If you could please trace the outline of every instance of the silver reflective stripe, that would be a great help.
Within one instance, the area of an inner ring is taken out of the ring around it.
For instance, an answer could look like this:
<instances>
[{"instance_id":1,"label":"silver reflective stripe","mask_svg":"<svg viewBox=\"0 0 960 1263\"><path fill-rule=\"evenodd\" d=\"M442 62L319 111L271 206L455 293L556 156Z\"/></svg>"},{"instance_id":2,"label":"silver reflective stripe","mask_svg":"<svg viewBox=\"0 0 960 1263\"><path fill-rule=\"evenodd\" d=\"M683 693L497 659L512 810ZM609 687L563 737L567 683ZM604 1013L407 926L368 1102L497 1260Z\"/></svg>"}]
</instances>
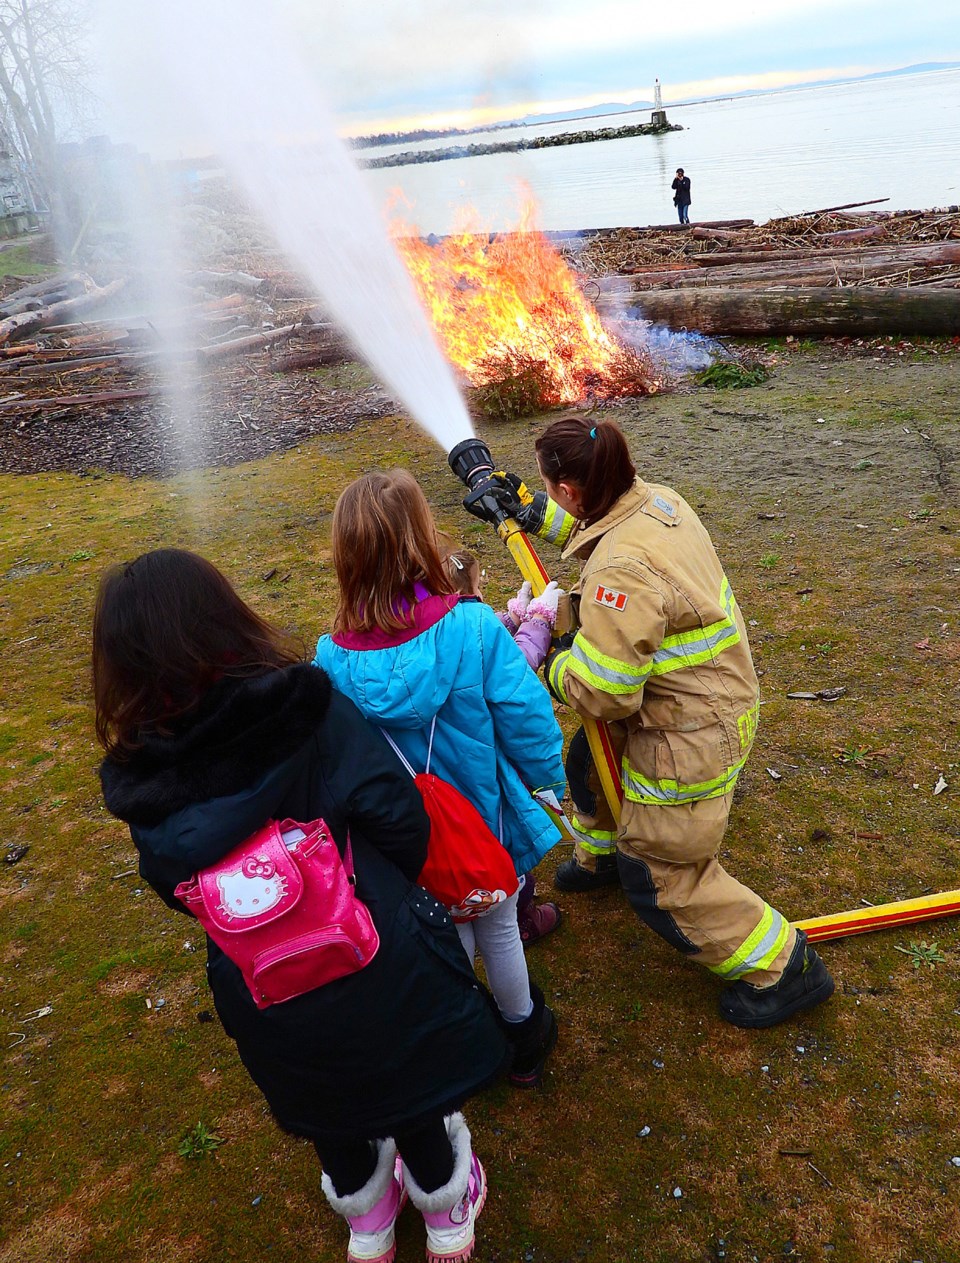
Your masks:
<instances>
[{"instance_id":1,"label":"silver reflective stripe","mask_svg":"<svg viewBox=\"0 0 960 1263\"><path fill-rule=\"evenodd\" d=\"M658 649L653 656L653 674L660 674L665 668L665 664L685 661L698 655L713 656L720 645L734 637L739 641L739 633L735 625L725 623L718 626L708 635L685 643Z\"/></svg>"},{"instance_id":2,"label":"silver reflective stripe","mask_svg":"<svg viewBox=\"0 0 960 1263\"><path fill-rule=\"evenodd\" d=\"M594 684L604 692L620 694L634 692L641 688L650 672L650 665L645 666L639 670L630 670L629 666L597 651L578 633L571 648L567 666L588 683Z\"/></svg>"}]
</instances>

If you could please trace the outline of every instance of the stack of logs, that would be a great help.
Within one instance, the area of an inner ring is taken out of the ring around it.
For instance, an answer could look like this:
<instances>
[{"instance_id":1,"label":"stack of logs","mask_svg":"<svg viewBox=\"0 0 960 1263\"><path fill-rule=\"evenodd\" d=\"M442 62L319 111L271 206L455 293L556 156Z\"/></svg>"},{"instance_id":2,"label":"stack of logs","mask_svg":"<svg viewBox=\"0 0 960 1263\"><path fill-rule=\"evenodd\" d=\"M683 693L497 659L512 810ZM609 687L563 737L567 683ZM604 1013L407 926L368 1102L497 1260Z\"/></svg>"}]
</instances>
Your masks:
<instances>
[{"instance_id":1,"label":"stack of logs","mask_svg":"<svg viewBox=\"0 0 960 1263\"><path fill-rule=\"evenodd\" d=\"M841 208L754 225L749 221L694 225L687 231L673 225L655 229L610 229L575 239L561 237L556 243L588 281L586 289L603 315L626 311L674 328L696 329L706 333L753 335L790 333L807 335L960 334L960 208L943 210L844 215Z\"/></svg>"},{"instance_id":2,"label":"stack of logs","mask_svg":"<svg viewBox=\"0 0 960 1263\"><path fill-rule=\"evenodd\" d=\"M316 308L298 311L299 319L277 325L274 309L262 298L269 281L243 272L210 272L187 273L177 281L177 333L166 339L149 316L137 314L128 297L128 280L120 277L101 286L82 273L64 273L21 286L0 300L0 415L22 411L84 405L102 405L147 398L161 392L160 374L179 361L211 366L237 355L267 350L270 370L285 371L341 362L354 357L338 333ZM288 354L273 353L282 345Z\"/></svg>"}]
</instances>

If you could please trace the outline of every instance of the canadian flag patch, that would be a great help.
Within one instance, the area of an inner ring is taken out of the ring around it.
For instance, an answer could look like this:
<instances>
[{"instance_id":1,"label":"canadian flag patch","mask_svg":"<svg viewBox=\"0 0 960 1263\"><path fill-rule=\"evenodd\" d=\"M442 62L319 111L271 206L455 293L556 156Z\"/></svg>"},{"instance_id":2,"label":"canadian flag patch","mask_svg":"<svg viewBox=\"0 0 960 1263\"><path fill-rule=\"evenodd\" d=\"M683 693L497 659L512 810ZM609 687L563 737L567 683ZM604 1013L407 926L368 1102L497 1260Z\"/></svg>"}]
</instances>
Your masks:
<instances>
[{"instance_id":1,"label":"canadian flag patch","mask_svg":"<svg viewBox=\"0 0 960 1263\"><path fill-rule=\"evenodd\" d=\"M598 585L594 597L595 602L603 606L621 611L625 608L628 598L626 593Z\"/></svg>"}]
</instances>

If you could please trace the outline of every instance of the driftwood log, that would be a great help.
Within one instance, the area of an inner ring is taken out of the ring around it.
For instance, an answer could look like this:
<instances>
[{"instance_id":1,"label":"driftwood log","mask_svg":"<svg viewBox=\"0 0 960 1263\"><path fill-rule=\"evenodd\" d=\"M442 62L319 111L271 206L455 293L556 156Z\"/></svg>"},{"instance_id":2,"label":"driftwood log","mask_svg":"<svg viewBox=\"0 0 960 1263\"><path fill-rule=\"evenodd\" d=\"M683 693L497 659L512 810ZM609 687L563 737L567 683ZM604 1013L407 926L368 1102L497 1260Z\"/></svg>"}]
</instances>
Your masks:
<instances>
[{"instance_id":1,"label":"driftwood log","mask_svg":"<svg viewBox=\"0 0 960 1263\"><path fill-rule=\"evenodd\" d=\"M0 343L26 336L49 325L55 324L65 317L72 316L106 302L120 292L126 284L125 278L120 278L103 287L70 299L43 307L39 310L12 316L0 321Z\"/></svg>"},{"instance_id":2,"label":"driftwood log","mask_svg":"<svg viewBox=\"0 0 960 1263\"><path fill-rule=\"evenodd\" d=\"M673 329L730 335L849 335L867 337L884 334L907 335L960 335L960 291L917 286L896 288L836 287L780 290L692 289L671 291L653 290L637 294L633 300L644 318Z\"/></svg>"},{"instance_id":3,"label":"driftwood log","mask_svg":"<svg viewBox=\"0 0 960 1263\"><path fill-rule=\"evenodd\" d=\"M260 349L292 337L299 327L296 323L279 328L200 348L196 352L198 360L203 364L209 364L249 350Z\"/></svg>"}]
</instances>

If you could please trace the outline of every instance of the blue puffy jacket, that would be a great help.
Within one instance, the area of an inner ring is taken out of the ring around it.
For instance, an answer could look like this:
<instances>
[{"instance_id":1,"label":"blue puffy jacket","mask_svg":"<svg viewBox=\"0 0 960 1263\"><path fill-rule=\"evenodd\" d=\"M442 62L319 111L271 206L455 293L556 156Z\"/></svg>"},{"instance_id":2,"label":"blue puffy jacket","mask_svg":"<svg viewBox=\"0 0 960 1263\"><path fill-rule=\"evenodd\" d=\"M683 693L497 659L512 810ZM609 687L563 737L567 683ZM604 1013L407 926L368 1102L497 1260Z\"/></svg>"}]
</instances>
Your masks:
<instances>
[{"instance_id":1,"label":"blue puffy jacket","mask_svg":"<svg viewBox=\"0 0 960 1263\"><path fill-rule=\"evenodd\" d=\"M340 633L319 639L315 661L370 721L387 730L417 772L425 768L430 723L437 716L430 771L454 785L474 804L494 834L501 837L521 875L533 868L561 836L551 820L531 797L531 791L549 787L561 798L565 782L562 760L562 737L549 696L494 612L480 601L429 595L414 607L414 627L396 636L383 633Z\"/></svg>"}]
</instances>

